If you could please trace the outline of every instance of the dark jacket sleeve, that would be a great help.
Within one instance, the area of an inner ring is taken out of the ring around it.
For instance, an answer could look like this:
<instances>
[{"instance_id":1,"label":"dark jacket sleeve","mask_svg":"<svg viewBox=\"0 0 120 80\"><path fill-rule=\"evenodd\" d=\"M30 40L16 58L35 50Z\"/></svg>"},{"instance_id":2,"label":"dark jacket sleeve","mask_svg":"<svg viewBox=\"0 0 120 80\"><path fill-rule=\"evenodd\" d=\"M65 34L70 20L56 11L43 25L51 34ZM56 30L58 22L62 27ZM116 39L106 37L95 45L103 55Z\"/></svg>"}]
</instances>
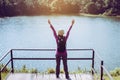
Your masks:
<instances>
[{"instance_id":1,"label":"dark jacket sleeve","mask_svg":"<svg viewBox=\"0 0 120 80\"><path fill-rule=\"evenodd\" d=\"M72 29L72 25L71 25L66 35L66 42L68 38L71 30Z\"/></svg>"}]
</instances>

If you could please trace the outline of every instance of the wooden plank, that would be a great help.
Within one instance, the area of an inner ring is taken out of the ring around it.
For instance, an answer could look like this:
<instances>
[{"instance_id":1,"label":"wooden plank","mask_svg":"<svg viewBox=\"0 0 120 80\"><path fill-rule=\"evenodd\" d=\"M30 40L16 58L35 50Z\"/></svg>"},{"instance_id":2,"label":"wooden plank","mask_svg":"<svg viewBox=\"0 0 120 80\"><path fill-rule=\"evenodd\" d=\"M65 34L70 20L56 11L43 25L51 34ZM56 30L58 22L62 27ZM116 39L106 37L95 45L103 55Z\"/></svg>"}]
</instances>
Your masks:
<instances>
[{"instance_id":1,"label":"wooden plank","mask_svg":"<svg viewBox=\"0 0 120 80\"><path fill-rule=\"evenodd\" d=\"M81 74L81 79L84 80L93 80L92 75L88 74Z\"/></svg>"},{"instance_id":2,"label":"wooden plank","mask_svg":"<svg viewBox=\"0 0 120 80\"><path fill-rule=\"evenodd\" d=\"M10 74L10 76L6 79L9 80L32 80L32 74L30 74L22 73L24 74L18 73L14 74Z\"/></svg>"},{"instance_id":3,"label":"wooden plank","mask_svg":"<svg viewBox=\"0 0 120 80\"><path fill-rule=\"evenodd\" d=\"M93 79L92 75L88 74L87 73L86 79L89 80L87 79L92 80L93 80Z\"/></svg>"},{"instance_id":4,"label":"wooden plank","mask_svg":"<svg viewBox=\"0 0 120 80\"><path fill-rule=\"evenodd\" d=\"M49 80L49 74L45 74L44 73L43 80L47 79L45 80Z\"/></svg>"},{"instance_id":5,"label":"wooden plank","mask_svg":"<svg viewBox=\"0 0 120 80\"><path fill-rule=\"evenodd\" d=\"M55 74L37 74L23 73L16 73L14 74L10 74L6 80L68 80L65 78L65 74L60 74L60 78L58 79L57 79ZM92 75L90 74L71 74L69 75L71 79L72 80L93 80Z\"/></svg>"},{"instance_id":6,"label":"wooden plank","mask_svg":"<svg viewBox=\"0 0 120 80\"><path fill-rule=\"evenodd\" d=\"M56 78L55 74L49 74L49 80L56 80Z\"/></svg>"},{"instance_id":7,"label":"wooden plank","mask_svg":"<svg viewBox=\"0 0 120 80\"><path fill-rule=\"evenodd\" d=\"M75 74L71 74L69 75L71 80L76 80Z\"/></svg>"},{"instance_id":8,"label":"wooden plank","mask_svg":"<svg viewBox=\"0 0 120 80\"><path fill-rule=\"evenodd\" d=\"M75 74L76 80L83 80L81 78L81 74Z\"/></svg>"},{"instance_id":9,"label":"wooden plank","mask_svg":"<svg viewBox=\"0 0 120 80\"><path fill-rule=\"evenodd\" d=\"M65 75L64 74L60 74L60 78L63 78L61 79L65 78Z\"/></svg>"},{"instance_id":10,"label":"wooden plank","mask_svg":"<svg viewBox=\"0 0 120 80\"><path fill-rule=\"evenodd\" d=\"M36 74L33 76L33 80L41 80L43 76L41 74L38 78L38 74Z\"/></svg>"}]
</instances>

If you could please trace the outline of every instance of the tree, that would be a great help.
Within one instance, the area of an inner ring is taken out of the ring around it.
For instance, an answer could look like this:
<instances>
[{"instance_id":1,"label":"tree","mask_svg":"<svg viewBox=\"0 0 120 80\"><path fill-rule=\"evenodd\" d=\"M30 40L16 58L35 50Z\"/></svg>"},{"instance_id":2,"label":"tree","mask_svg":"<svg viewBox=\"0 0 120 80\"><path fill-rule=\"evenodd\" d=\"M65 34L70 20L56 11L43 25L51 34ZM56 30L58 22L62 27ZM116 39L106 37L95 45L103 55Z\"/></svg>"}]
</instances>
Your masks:
<instances>
[{"instance_id":1,"label":"tree","mask_svg":"<svg viewBox=\"0 0 120 80\"><path fill-rule=\"evenodd\" d=\"M3 16L1 17L5 16L6 11L5 8L5 0L0 0L0 16Z\"/></svg>"},{"instance_id":2,"label":"tree","mask_svg":"<svg viewBox=\"0 0 120 80\"><path fill-rule=\"evenodd\" d=\"M98 14L98 9L95 3L93 2L89 2L91 3L88 3L85 7L86 12L92 14Z\"/></svg>"}]
</instances>

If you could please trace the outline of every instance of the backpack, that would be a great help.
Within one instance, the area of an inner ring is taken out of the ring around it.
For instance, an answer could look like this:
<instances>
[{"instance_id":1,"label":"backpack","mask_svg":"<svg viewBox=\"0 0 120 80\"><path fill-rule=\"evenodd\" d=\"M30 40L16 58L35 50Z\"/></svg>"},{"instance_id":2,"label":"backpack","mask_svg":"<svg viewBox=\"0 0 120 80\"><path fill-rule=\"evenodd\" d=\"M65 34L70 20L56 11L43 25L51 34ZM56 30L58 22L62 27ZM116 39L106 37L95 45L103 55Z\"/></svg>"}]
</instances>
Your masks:
<instances>
[{"instance_id":1,"label":"backpack","mask_svg":"<svg viewBox=\"0 0 120 80\"><path fill-rule=\"evenodd\" d=\"M64 52L66 49L66 41L64 36L58 36L57 47L57 51L60 52Z\"/></svg>"}]
</instances>

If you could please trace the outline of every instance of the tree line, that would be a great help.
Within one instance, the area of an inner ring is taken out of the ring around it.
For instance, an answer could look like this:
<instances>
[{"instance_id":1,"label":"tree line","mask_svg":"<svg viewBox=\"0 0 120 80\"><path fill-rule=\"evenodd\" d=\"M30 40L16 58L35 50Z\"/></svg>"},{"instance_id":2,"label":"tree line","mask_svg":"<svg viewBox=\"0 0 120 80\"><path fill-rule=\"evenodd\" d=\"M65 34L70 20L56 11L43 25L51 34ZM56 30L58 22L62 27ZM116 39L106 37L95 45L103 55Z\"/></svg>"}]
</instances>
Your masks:
<instances>
[{"instance_id":1,"label":"tree line","mask_svg":"<svg viewBox=\"0 0 120 80\"><path fill-rule=\"evenodd\" d=\"M0 0L0 15L1 17L6 16L10 16L27 15L39 15L44 14L44 15L46 14L47 15L55 13L60 14L78 14L82 13L93 14L98 14L96 15L102 14L100 15L115 16L120 15L120 0Z\"/></svg>"}]
</instances>

